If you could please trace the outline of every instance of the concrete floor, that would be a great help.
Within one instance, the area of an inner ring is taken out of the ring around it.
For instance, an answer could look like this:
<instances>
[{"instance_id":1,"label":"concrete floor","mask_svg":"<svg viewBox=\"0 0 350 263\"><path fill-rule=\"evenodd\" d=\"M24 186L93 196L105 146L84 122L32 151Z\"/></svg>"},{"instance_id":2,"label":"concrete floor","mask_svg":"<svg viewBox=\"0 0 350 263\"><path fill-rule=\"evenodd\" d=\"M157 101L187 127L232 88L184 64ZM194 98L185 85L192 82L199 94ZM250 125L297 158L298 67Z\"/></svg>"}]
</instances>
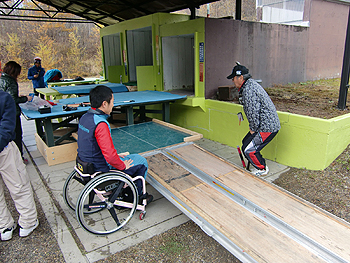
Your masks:
<instances>
[{"instance_id":1,"label":"concrete floor","mask_svg":"<svg viewBox=\"0 0 350 263\"><path fill-rule=\"evenodd\" d=\"M124 228L113 234L106 236L96 236L88 233L80 227L76 219L74 212L68 208L63 199L62 191L65 180L72 170L76 162L69 162L52 166L48 166L45 160L41 155L36 146L34 135L36 131L34 121L28 121L22 118L23 136L23 140L29 152L31 162L27 166L28 173L30 176L35 193L38 197L47 219L52 229L67 262L93 262L107 257L118 252L188 221L190 219L185 215L159 193L150 185L147 186L147 191L154 196L154 200L147 208L147 215L143 221L139 220L138 216L134 216L128 224ZM238 166L242 166L239 156L236 149L207 139L200 139L196 144L224 159ZM286 166L267 160L270 171L264 179L271 182L282 173L288 170ZM83 247L83 254L78 247Z\"/></svg>"}]
</instances>

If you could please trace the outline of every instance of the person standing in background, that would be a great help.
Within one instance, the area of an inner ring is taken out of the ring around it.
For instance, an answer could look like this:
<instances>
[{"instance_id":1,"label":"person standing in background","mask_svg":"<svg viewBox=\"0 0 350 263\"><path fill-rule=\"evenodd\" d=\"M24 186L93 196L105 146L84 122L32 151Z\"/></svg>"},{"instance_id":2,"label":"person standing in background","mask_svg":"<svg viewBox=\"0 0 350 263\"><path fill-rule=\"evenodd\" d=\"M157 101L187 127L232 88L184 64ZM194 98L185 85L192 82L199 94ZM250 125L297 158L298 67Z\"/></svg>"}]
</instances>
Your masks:
<instances>
[{"instance_id":1,"label":"person standing in background","mask_svg":"<svg viewBox=\"0 0 350 263\"><path fill-rule=\"evenodd\" d=\"M28 74L27 78L30 80L32 80L34 92L37 97L38 93L36 90L38 88L45 88L44 77L45 73L45 69L41 67L41 58L39 57L35 57L34 60L34 66L28 69Z\"/></svg>"},{"instance_id":2,"label":"person standing in background","mask_svg":"<svg viewBox=\"0 0 350 263\"><path fill-rule=\"evenodd\" d=\"M10 94L14 100L16 105L16 115L15 113L16 121L16 126L15 130L16 136L14 140L19 149L24 163L27 164L28 160L23 157L22 133L21 118L20 120L21 109L18 104L20 103L24 103L33 99L33 97L28 95L29 96L19 96L19 90L18 86L17 79L21 72L21 66L14 61L10 61L5 64L2 74L0 78L0 89Z\"/></svg>"}]
</instances>

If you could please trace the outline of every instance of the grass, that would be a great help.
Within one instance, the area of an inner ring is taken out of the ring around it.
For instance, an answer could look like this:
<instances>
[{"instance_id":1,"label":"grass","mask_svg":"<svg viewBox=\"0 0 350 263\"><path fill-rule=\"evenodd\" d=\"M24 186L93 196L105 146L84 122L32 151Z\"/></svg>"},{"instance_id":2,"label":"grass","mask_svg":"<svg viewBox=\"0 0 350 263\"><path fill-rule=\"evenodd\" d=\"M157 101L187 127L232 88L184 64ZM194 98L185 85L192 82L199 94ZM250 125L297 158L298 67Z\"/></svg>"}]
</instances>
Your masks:
<instances>
[{"instance_id":1,"label":"grass","mask_svg":"<svg viewBox=\"0 0 350 263\"><path fill-rule=\"evenodd\" d=\"M287 112L303 115L327 119L342 115L350 112L348 107L344 110L340 110L338 107L338 102L340 86L340 78L334 79L326 79L294 83L275 85L271 87L265 88L270 97L275 105L277 110ZM350 95L348 93L348 100L350 99Z\"/></svg>"},{"instance_id":2,"label":"grass","mask_svg":"<svg viewBox=\"0 0 350 263\"><path fill-rule=\"evenodd\" d=\"M183 254L188 252L188 248L175 237L173 236L172 236L165 239L162 245L159 249L161 252L168 256L171 256Z\"/></svg>"}]
</instances>

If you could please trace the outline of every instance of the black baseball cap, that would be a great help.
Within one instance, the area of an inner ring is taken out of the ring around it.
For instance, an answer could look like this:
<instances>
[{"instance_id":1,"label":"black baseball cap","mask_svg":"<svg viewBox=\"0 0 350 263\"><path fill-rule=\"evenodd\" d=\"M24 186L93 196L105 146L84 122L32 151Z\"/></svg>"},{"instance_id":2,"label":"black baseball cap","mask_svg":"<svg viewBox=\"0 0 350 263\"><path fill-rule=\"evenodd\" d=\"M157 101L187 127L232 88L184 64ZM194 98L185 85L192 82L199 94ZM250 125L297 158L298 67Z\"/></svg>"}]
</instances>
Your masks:
<instances>
[{"instance_id":1,"label":"black baseball cap","mask_svg":"<svg viewBox=\"0 0 350 263\"><path fill-rule=\"evenodd\" d=\"M236 62L237 65L233 68L231 75L228 76L227 79L232 79L236 76L238 76L245 75L249 73L249 69L248 69L244 66L240 64L238 63L240 62Z\"/></svg>"}]
</instances>

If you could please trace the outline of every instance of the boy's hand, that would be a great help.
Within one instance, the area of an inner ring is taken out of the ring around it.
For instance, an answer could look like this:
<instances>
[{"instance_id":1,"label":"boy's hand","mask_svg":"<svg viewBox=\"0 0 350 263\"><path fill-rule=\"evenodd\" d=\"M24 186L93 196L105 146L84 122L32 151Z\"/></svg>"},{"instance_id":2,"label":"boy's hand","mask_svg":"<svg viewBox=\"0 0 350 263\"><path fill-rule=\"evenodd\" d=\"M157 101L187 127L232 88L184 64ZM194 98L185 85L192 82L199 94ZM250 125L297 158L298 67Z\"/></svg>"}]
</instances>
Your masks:
<instances>
[{"instance_id":1,"label":"boy's hand","mask_svg":"<svg viewBox=\"0 0 350 263\"><path fill-rule=\"evenodd\" d=\"M125 170L126 170L134 165L133 163L132 165L133 160L129 159L124 161L123 161L126 167L125 166Z\"/></svg>"}]
</instances>

